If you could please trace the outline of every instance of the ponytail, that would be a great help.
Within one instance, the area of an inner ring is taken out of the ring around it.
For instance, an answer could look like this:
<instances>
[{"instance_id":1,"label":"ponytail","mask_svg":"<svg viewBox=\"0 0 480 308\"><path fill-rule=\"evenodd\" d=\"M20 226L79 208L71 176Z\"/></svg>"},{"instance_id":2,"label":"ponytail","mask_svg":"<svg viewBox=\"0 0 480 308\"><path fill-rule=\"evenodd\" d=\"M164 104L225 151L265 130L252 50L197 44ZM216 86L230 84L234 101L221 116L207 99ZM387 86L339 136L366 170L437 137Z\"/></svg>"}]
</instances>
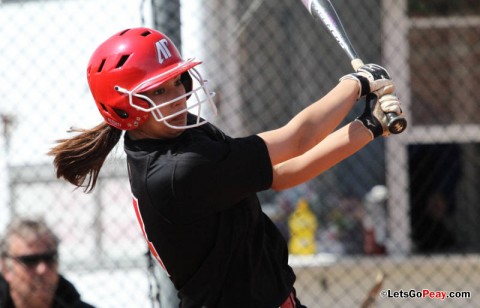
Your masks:
<instances>
[{"instance_id":1,"label":"ponytail","mask_svg":"<svg viewBox=\"0 0 480 308\"><path fill-rule=\"evenodd\" d=\"M71 128L69 132L79 134L69 139L65 139L57 140L57 145L46 154L54 157L54 164L57 178L63 178L72 184L78 187L84 187L84 192L89 193L95 188L99 173L108 155L121 138L122 131L109 125L106 123L102 123L89 130Z\"/></svg>"}]
</instances>

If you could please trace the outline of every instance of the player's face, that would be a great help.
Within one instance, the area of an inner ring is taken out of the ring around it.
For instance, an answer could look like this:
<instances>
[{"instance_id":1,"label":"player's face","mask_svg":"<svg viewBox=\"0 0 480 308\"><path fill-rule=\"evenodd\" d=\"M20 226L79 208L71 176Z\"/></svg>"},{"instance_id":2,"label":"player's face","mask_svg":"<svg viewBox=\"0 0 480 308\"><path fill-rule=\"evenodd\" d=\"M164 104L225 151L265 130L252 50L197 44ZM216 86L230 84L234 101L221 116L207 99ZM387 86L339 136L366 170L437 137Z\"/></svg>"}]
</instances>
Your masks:
<instances>
[{"instance_id":1,"label":"player's face","mask_svg":"<svg viewBox=\"0 0 480 308\"><path fill-rule=\"evenodd\" d=\"M185 90L180 74L157 87L145 92L140 93L147 96L157 105L167 102L185 94ZM151 115L143 125L130 133L131 136L139 138L172 138L178 136L183 130L170 127L163 122L159 122ZM162 115L166 117L182 110L186 109L186 98L183 98L175 102L159 109ZM185 126L187 122L187 113L185 112L165 121L172 126Z\"/></svg>"},{"instance_id":2,"label":"player's face","mask_svg":"<svg viewBox=\"0 0 480 308\"><path fill-rule=\"evenodd\" d=\"M38 237L33 240L27 240L17 236L12 236L8 253L8 258L3 261L2 268L3 275L9 284L12 296L16 300L24 303L29 307L42 307L51 302L54 296L58 282L59 277L58 272L58 261L54 244L48 237Z\"/></svg>"}]
</instances>

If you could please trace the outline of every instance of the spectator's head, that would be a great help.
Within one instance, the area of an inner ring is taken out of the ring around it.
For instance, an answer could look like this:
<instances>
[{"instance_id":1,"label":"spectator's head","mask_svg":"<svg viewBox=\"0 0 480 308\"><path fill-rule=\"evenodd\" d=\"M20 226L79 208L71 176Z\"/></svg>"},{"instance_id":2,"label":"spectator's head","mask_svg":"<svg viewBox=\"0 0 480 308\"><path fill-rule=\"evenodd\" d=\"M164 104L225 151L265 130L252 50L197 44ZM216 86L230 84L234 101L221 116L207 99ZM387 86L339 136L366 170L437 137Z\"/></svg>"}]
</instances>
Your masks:
<instances>
[{"instance_id":1,"label":"spectator's head","mask_svg":"<svg viewBox=\"0 0 480 308\"><path fill-rule=\"evenodd\" d=\"M9 283L11 295L16 307L50 307L52 303L59 279L58 268L58 249L59 241L57 237L42 219L18 219L13 221L7 226L4 237L0 243L1 263L1 270L5 280Z\"/></svg>"}]
</instances>

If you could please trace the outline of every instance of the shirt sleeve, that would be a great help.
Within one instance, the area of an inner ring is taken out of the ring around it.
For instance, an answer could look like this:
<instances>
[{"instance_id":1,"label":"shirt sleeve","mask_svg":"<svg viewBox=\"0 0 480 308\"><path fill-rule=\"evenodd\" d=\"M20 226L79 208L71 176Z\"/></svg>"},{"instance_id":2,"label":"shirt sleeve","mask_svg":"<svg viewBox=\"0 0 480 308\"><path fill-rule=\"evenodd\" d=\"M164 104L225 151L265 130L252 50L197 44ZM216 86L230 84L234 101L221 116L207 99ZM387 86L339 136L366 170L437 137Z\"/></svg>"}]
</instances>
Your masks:
<instances>
[{"instance_id":1,"label":"shirt sleeve","mask_svg":"<svg viewBox=\"0 0 480 308\"><path fill-rule=\"evenodd\" d=\"M223 141L200 143L185 153L181 154L175 165L171 184L174 198L180 207L190 207L190 210L217 211L234 205L253 193L269 189L272 183L272 167L267 147L263 140L255 135L243 138L228 138Z\"/></svg>"}]
</instances>

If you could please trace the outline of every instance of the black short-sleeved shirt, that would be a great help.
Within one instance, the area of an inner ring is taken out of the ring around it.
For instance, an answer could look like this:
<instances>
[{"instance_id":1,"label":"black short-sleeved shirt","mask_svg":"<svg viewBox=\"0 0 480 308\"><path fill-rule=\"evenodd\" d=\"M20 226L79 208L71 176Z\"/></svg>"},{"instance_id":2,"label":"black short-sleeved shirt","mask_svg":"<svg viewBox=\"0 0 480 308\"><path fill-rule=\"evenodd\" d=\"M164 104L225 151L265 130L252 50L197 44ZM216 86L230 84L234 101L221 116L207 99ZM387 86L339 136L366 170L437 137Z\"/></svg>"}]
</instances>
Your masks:
<instances>
[{"instance_id":1,"label":"black short-sleeved shirt","mask_svg":"<svg viewBox=\"0 0 480 308\"><path fill-rule=\"evenodd\" d=\"M272 166L264 140L255 135L244 138L230 138L209 123L199 127L185 130L179 137L171 140L158 140L148 139L133 141L125 134L125 142L131 187L137 215L152 252L168 273L179 293L182 302L180 307L262 307L279 307L293 289L295 276L288 264L288 251L286 243L281 234L269 218L262 212L256 193L270 188L272 181Z\"/></svg>"}]
</instances>

